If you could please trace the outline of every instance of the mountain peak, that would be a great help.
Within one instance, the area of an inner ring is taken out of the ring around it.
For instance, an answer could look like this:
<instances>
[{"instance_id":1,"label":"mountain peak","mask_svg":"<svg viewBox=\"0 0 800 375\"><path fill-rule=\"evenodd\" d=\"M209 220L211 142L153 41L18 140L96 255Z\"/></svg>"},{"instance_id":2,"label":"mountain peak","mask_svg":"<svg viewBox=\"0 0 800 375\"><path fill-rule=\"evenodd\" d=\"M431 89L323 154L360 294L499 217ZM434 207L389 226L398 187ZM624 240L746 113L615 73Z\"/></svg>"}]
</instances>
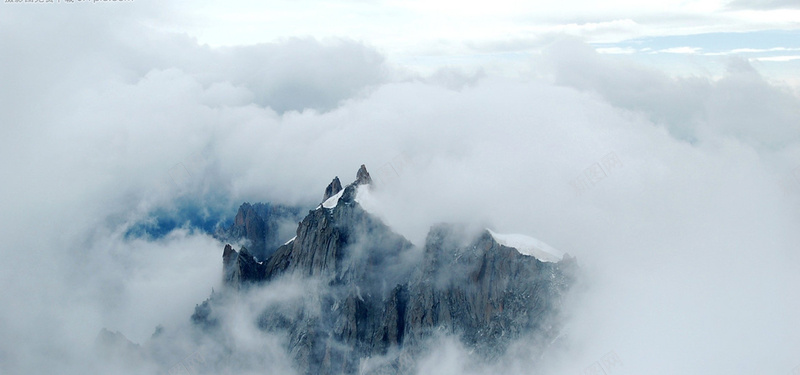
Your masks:
<instances>
[{"instance_id":1,"label":"mountain peak","mask_svg":"<svg viewBox=\"0 0 800 375\"><path fill-rule=\"evenodd\" d=\"M223 254L223 258L229 258L233 253L237 253L236 252L232 247L230 244L226 244L224 248Z\"/></svg>"},{"instance_id":2,"label":"mountain peak","mask_svg":"<svg viewBox=\"0 0 800 375\"><path fill-rule=\"evenodd\" d=\"M358 185L366 184L370 184L373 182L372 181L371 177L364 164L363 163L357 173L355 184Z\"/></svg>"},{"instance_id":3,"label":"mountain peak","mask_svg":"<svg viewBox=\"0 0 800 375\"><path fill-rule=\"evenodd\" d=\"M322 201L324 202L341 191L342 189L342 185L337 175L327 187L326 187Z\"/></svg>"},{"instance_id":4,"label":"mountain peak","mask_svg":"<svg viewBox=\"0 0 800 375\"><path fill-rule=\"evenodd\" d=\"M253 211L252 205L248 202L244 202L239 208L238 212L234 219L234 225L244 226L248 215Z\"/></svg>"},{"instance_id":5,"label":"mountain peak","mask_svg":"<svg viewBox=\"0 0 800 375\"><path fill-rule=\"evenodd\" d=\"M356 180L352 183L343 188L337 176L335 177L325 190L324 198L322 204L316 208L334 209L342 198L344 202L349 202L353 200L355 196L356 188L361 185L370 185L372 181L371 177L364 164L362 164L359 169L356 176Z\"/></svg>"},{"instance_id":6,"label":"mountain peak","mask_svg":"<svg viewBox=\"0 0 800 375\"><path fill-rule=\"evenodd\" d=\"M561 262L561 253L540 241L526 236L499 234L486 230L476 237L473 228L455 224L438 224L430 229L424 245L417 247L362 207L355 198L360 186L371 184L372 178L362 164L354 181L343 188L337 176L325 189L326 200L298 223L294 237L260 262L243 245L238 252L227 244L223 253L223 293L235 293L289 277L296 282L308 278L314 282L308 285L317 296L311 302L299 301L288 310L277 306L267 306L260 313L258 329L287 335L286 350L301 374L341 375L392 373L399 374L416 373L417 361L439 333L451 335L477 356L488 359L501 357L521 339L553 343L562 328L559 317L563 297L573 282L574 261L567 257ZM218 293L196 307L192 322L206 329L215 329L225 314L218 313L227 299ZM539 357L547 350L547 346L534 349Z\"/></svg>"}]
</instances>

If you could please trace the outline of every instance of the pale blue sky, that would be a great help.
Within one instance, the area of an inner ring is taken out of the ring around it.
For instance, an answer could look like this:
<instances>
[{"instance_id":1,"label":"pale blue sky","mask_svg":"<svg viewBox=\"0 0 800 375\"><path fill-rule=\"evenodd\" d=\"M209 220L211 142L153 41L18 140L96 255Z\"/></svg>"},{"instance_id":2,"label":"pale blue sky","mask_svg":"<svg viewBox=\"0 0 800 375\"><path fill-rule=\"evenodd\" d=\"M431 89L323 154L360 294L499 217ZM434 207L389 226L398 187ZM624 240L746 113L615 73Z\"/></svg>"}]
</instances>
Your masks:
<instances>
[{"instance_id":1,"label":"pale blue sky","mask_svg":"<svg viewBox=\"0 0 800 375\"><path fill-rule=\"evenodd\" d=\"M625 55L636 61L656 66L667 71L672 71L678 74L688 74L709 73L714 76L722 74L730 58L740 58L749 60L760 72L774 79L798 85L800 76L800 29L774 30L775 29L744 32L722 32L685 35L671 35L635 38L611 43L592 43L600 53Z\"/></svg>"}]
</instances>

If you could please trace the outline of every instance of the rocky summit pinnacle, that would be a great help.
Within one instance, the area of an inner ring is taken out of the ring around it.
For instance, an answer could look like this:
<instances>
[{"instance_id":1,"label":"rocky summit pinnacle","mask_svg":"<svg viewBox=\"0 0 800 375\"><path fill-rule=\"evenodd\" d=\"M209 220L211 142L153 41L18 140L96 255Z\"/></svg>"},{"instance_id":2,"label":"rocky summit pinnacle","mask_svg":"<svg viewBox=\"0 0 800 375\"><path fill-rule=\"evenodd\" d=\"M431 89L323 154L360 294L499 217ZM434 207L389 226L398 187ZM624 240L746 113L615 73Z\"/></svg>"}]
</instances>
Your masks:
<instances>
[{"instance_id":1,"label":"rocky summit pinnacle","mask_svg":"<svg viewBox=\"0 0 800 375\"><path fill-rule=\"evenodd\" d=\"M260 263L243 247L237 252L228 244L223 251L224 289L196 307L192 321L225 344L225 311L231 295L247 297L241 292L254 288L283 288L288 281L302 291L295 299L287 298L264 306L257 318L257 329L285 336L284 347L299 374L411 374L419 372L416 361L429 351L442 334L457 338L478 359L492 361L502 357L507 349L524 339L533 368L561 334L560 313L563 297L573 283L573 273L577 266L574 258L567 257L557 262L543 262L532 256L524 255L514 248L498 243L488 231L476 232L454 224L439 224L430 229L424 244L414 245L364 209L354 198L356 189L372 180L362 164L355 181L344 188L338 204L311 210L296 228L296 235ZM334 197L337 184L336 177L325 193Z\"/></svg>"},{"instance_id":2,"label":"rocky summit pinnacle","mask_svg":"<svg viewBox=\"0 0 800 375\"><path fill-rule=\"evenodd\" d=\"M234 256L238 256L238 253L234 250L230 244L226 244L224 248L223 255L223 259L225 260L230 259L232 255ZM232 254L237 254L235 255Z\"/></svg>"},{"instance_id":3,"label":"rocky summit pinnacle","mask_svg":"<svg viewBox=\"0 0 800 375\"><path fill-rule=\"evenodd\" d=\"M335 195L341 191L342 189L342 185L337 175L332 181L326 188L324 194L322 202L323 201L324 202L329 198Z\"/></svg>"},{"instance_id":4,"label":"rocky summit pinnacle","mask_svg":"<svg viewBox=\"0 0 800 375\"><path fill-rule=\"evenodd\" d=\"M364 164L363 163L357 173L355 184L360 185L369 184L373 183L371 177Z\"/></svg>"}]
</instances>

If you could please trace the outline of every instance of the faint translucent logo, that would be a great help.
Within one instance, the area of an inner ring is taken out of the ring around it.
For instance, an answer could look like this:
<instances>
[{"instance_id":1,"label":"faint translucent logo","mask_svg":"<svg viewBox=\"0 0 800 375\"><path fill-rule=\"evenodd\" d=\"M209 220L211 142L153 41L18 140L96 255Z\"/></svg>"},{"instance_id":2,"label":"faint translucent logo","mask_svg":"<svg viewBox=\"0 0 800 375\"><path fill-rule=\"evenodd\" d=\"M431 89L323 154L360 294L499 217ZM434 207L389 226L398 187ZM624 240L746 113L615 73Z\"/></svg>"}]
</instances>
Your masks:
<instances>
[{"instance_id":1,"label":"faint translucent logo","mask_svg":"<svg viewBox=\"0 0 800 375\"><path fill-rule=\"evenodd\" d=\"M800 166L798 166L789 173L788 176L784 176L780 183L783 190L784 195L791 195L799 191L800 191Z\"/></svg>"},{"instance_id":2,"label":"faint translucent logo","mask_svg":"<svg viewBox=\"0 0 800 375\"><path fill-rule=\"evenodd\" d=\"M208 163L208 158L206 154L202 152L195 152L182 161L175 164L168 170L168 174L175 187L182 190L188 189L203 171Z\"/></svg>"},{"instance_id":3,"label":"faint translucent logo","mask_svg":"<svg viewBox=\"0 0 800 375\"><path fill-rule=\"evenodd\" d=\"M617 354L613 350L602 357L602 358L584 369L581 375L611 375L616 373L623 367L623 363Z\"/></svg>"},{"instance_id":4,"label":"faint translucent logo","mask_svg":"<svg viewBox=\"0 0 800 375\"><path fill-rule=\"evenodd\" d=\"M798 365L798 366L791 370L788 374L789 375L800 375L800 365Z\"/></svg>"},{"instance_id":5,"label":"faint translucent logo","mask_svg":"<svg viewBox=\"0 0 800 375\"><path fill-rule=\"evenodd\" d=\"M401 355L398 360L398 372L405 373L410 371L415 367L415 362L409 351L405 350Z\"/></svg>"},{"instance_id":6,"label":"faint translucent logo","mask_svg":"<svg viewBox=\"0 0 800 375\"><path fill-rule=\"evenodd\" d=\"M395 156L391 161L386 163L379 168L374 175L377 183L381 185L388 185L398 180L407 172L411 165L411 161L406 154L401 153Z\"/></svg>"},{"instance_id":7,"label":"faint translucent logo","mask_svg":"<svg viewBox=\"0 0 800 375\"><path fill-rule=\"evenodd\" d=\"M204 354L202 349L200 349L191 354L176 364L170 367L168 371L168 375L193 375L198 374L202 371L208 369L209 365L205 354Z\"/></svg>"},{"instance_id":8,"label":"faint translucent logo","mask_svg":"<svg viewBox=\"0 0 800 375\"><path fill-rule=\"evenodd\" d=\"M204 374L227 375L232 374L231 369L231 354L226 355L221 358L217 357L215 361L209 360L209 356L205 348L200 348L169 368L167 372L168 375L195 375Z\"/></svg>"},{"instance_id":9,"label":"faint translucent logo","mask_svg":"<svg viewBox=\"0 0 800 375\"><path fill-rule=\"evenodd\" d=\"M622 162L614 152L610 152L604 156L598 161L592 164L585 169L581 175L571 181L570 184L574 189L576 196L580 195L597 185L601 181L609 176L623 166Z\"/></svg>"},{"instance_id":10,"label":"faint translucent logo","mask_svg":"<svg viewBox=\"0 0 800 375\"><path fill-rule=\"evenodd\" d=\"M397 357L388 363L371 363L371 358L362 358L359 367L359 375L391 375L411 373L415 366L415 362L409 351L405 350Z\"/></svg>"}]
</instances>

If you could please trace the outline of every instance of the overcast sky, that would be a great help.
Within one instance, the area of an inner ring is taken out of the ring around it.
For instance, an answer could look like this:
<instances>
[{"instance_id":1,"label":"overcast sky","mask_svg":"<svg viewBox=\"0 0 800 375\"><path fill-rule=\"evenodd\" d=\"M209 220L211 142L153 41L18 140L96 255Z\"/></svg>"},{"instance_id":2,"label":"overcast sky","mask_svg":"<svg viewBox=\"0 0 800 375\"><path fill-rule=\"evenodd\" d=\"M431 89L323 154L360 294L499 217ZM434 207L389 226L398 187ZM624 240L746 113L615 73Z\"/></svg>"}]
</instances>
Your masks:
<instances>
[{"instance_id":1,"label":"overcast sky","mask_svg":"<svg viewBox=\"0 0 800 375\"><path fill-rule=\"evenodd\" d=\"M800 89L800 8L792 1L687 1L682 3L629 1L481 2L282 1L67 3L4 3L0 5L0 232L0 281L0 374L87 373L99 362L92 344L103 326L144 344L159 323L171 328L186 325L194 307L220 282L222 243L186 227L158 240L125 237L129 226L154 219L154 212L187 204L230 216L241 201L268 201L315 206L333 175L349 183L360 165L365 163L378 183L371 207L394 229L419 245L433 222L465 220L490 226L499 233L527 233L577 257L590 286L571 303L569 333L573 350L552 364L552 374L576 374L613 349L625 365L619 374L734 373L786 374L800 364L800 288ZM446 346L441 370L460 374L460 348ZM507 373L525 373L524 361Z\"/></svg>"},{"instance_id":2,"label":"overcast sky","mask_svg":"<svg viewBox=\"0 0 800 375\"><path fill-rule=\"evenodd\" d=\"M375 45L397 62L421 70L444 64L474 67L487 64L507 74L515 74L513 62L537 53L555 37L565 34L581 37L605 53L641 54L641 60L653 60L653 54L688 54L697 58L690 62L684 61L676 68L674 59L669 62L673 69L695 72L702 67L720 73L719 63L709 56L743 54L763 62L771 73L796 76L800 65L800 37L797 30L800 17L800 5L795 1L746 0L640 1L618 0L602 2L577 0L557 1L528 1L506 0L487 2L472 2L441 0L425 1L281 1L264 2L240 0L222 4L214 2L186 2L183 8L189 14L177 22L173 18L158 24L168 29L183 31L212 46L260 43L293 36L348 37Z\"/></svg>"}]
</instances>

